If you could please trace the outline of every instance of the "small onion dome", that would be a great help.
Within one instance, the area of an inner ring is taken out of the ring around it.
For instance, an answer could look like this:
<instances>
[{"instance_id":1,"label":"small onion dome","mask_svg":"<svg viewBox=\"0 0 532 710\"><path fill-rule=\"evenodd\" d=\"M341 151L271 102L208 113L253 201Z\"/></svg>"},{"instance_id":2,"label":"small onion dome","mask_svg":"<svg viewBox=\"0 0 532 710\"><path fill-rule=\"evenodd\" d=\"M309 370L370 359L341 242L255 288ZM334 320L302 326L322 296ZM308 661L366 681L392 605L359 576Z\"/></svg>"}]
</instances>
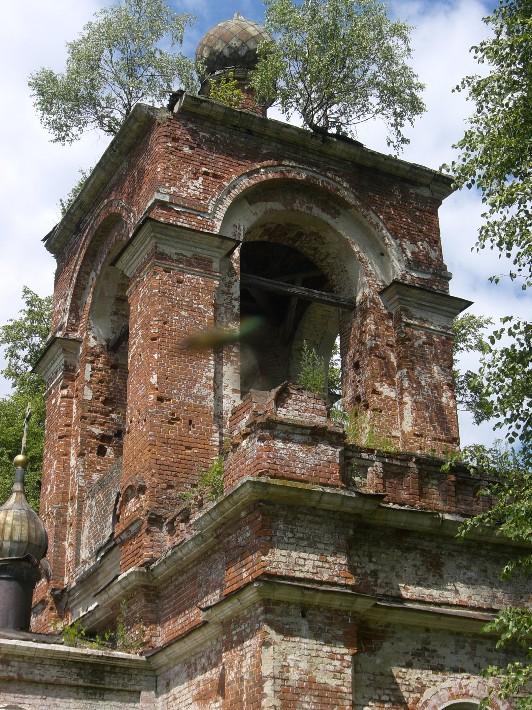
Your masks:
<instances>
[{"instance_id":1,"label":"small onion dome","mask_svg":"<svg viewBox=\"0 0 532 710\"><path fill-rule=\"evenodd\" d=\"M207 32L199 44L196 53L197 60L203 62L206 74L211 75L230 68L237 69L249 70L255 67L257 63L257 47L261 42L271 40L270 36L263 27L256 23L246 19L236 12L233 19L221 22Z\"/></svg>"},{"instance_id":2,"label":"small onion dome","mask_svg":"<svg viewBox=\"0 0 532 710\"><path fill-rule=\"evenodd\" d=\"M24 478L27 461L25 456L21 455L16 457L14 463L16 467L15 480L10 498L0 508L0 560L18 558L31 557L38 562L44 557L47 551L48 541L44 526L37 514L30 508L24 493Z\"/></svg>"}]
</instances>

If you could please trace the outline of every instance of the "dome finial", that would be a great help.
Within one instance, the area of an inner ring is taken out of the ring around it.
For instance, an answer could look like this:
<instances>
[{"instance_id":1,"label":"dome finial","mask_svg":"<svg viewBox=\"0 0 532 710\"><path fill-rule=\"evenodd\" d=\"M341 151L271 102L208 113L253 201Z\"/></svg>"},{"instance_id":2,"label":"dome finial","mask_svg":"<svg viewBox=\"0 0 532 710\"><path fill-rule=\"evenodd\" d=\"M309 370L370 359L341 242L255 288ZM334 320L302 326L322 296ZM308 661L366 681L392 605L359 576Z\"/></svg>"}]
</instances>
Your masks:
<instances>
[{"instance_id":1,"label":"dome finial","mask_svg":"<svg viewBox=\"0 0 532 710\"><path fill-rule=\"evenodd\" d=\"M29 422L32 414L31 405L28 404L25 412L23 433L21 444L21 453L14 458L15 473L11 496L0 508L0 561L15 558L22 558L28 555L38 562L46 555L47 545L47 536L43 524L37 515L31 508L26 498L24 488L26 468L28 464L26 453Z\"/></svg>"},{"instance_id":2,"label":"dome finial","mask_svg":"<svg viewBox=\"0 0 532 710\"><path fill-rule=\"evenodd\" d=\"M31 404L28 403L25 414L23 431L20 454L14 457L13 464L16 469L26 470L28 463L28 457L26 456L27 440L29 424L32 415ZM15 486L19 483L16 476L15 481ZM13 490L15 490L14 486Z\"/></svg>"},{"instance_id":3,"label":"dome finial","mask_svg":"<svg viewBox=\"0 0 532 710\"><path fill-rule=\"evenodd\" d=\"M261 25L242 16L239 12L235 12L233 18L219 23L208 31L201 40L198 46L196 54L197 60L203 65L206 76L211 76L221 71L230 70L246 72L254 68L258 62L257 49L260 43L272 39Z\"/></svg>"},{"instance_id":4,"label":"dome finial","mask_svg":"<svg viewBox=\"0 0 532 710\"><path fill-rule=\"evenodd\" d=\"M28 428L31 415L31 408L29 404L26 409L21 447L21 453L14 458L15 474L11 495L0 508L0 627L27 630L30 622L32 590L41 576L41 561L46 555L48 542L46 530L41 520L29 505L24 492L25 470L29 461L25 453L27 444Z\"/></svg>"}]
</instances>

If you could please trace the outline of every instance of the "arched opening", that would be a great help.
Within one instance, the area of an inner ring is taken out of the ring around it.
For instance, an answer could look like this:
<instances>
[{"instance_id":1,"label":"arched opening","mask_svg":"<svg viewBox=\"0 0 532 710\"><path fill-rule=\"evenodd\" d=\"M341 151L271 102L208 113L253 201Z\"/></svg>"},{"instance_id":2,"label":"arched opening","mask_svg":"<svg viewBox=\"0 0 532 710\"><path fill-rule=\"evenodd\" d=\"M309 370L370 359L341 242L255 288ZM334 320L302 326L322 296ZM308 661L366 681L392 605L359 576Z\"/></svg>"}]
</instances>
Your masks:
<instances>
[{"instance_id":1,"label":"arched opening","mask_svg":"<svg viewBox=\"0 0 532 710\"><path fill-rule=\"evenodd\" d=\"M127 295L128 279L122 272L112 265L113 258L121 246L119 242L107 257L96 279L90 298L90 307L88 311L86 334L83 346L83 416L87 424L83 451L86 491L81 524L82 528L80 556L81 563L93 559L95 554L112 536L115 523L126 421L129 330L129 307Z\"/></svg>"},{"instance_id":2,"label":"arched opening","mask_svg":"<svg viewBox=\"0 0 532 710\"><path fill-rule=\"evenodd\" d=\"M99 275L92 296L88 322L87 334L92 366L86 377L89 382L88 388L91 393L91 409L99 421L95 450L96 460L93 471L97 472L109 468L103 461L111 462L121 458L125 421L128 367L129 317L129 306L127 296L128 278L119 270L110 264L111 256Z\"/></svg>"},{"instance_id":3,"label":"arched opening","mask_svg":"<svg viewBox=\"0 0 532 710\"><path fill-rule=\"evenodd\" d=\"M243 190L227 205L220 223L220 233L241 239L242 245L233 258L235 282L240 290L241 314L236 307L238 290L233 291L231 304L224 311L225 323L236 323L239 317L260 316L266 327L240 343L241 358L240 367L228 358L223 367L223 379L228 401L233 391L244 395L251 389L269 389L285 380L297 381L305 346L310 347L318 362L326 367L337 344L336 373L340 372L341 385L329 404L341 394L343 410L389 407L392 427L396 425L396 415L388 405L395 392L394 365L389 351L374 356L385 385L376 394L367 381L371 368L365 366L377 347L376 334L387 328L379 292L404 271L404 256L376 217L363 211L355 198L323 177L307 176L287 177L292 169L287 167L273 178L266 168L261 180Z\"/></svg>"},{"instance_id":4,"label":"arched opening","mask_svg":"<svg viewBox=\"0 0 532 710\"><path fill-rule=\"evenodd\" d=\"M441 710L476 710L480 707L480 703L475 701L467 700L463 700L444 705Z\"/></svg>"},{"instance_id":5,"label":"arched opening","mask_svg":"<svg viewBox=\"0 0 532 710\"><path fill-rule=\"evenodd\" d=\"M325 395L328 365L339 330L338 304L343 300L336 296L327 275L309 257L293 246L281 243L258 240L244 243L241 250L240 305L241 320L245 323L251 318L258 325L241 347L241 391L245 393L251 389L269 390L288 380L297 381L300 373L301 363L304 352L312 352L317 363L322 362Z\"/></svg>"}]
</instances>

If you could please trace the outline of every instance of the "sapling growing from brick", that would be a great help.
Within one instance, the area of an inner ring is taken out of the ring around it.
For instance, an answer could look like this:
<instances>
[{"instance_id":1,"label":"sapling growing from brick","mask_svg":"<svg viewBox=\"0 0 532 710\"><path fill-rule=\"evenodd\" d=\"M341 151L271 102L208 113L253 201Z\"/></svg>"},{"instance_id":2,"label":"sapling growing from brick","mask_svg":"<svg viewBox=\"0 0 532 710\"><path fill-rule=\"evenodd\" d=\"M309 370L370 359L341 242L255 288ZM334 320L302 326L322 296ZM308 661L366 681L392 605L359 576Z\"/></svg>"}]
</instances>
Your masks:
<instances>
[{"instance_id":1,"label":"sapling growing from brick","mask_svg":"<svg viewBox=\"0 0 532 710\"><path fill-rule=\"evenodd\" d=\"M265 24L273 39L259 45L259 63L251 78L251 85L264 100L276 100L283 114L288 117L296 114L310 130L323 134L336 134L355 137L357 125L375 118L383 120L388 129L388 143L396 152L409 142L403 131L405 124L410 124L426 109L420 96L423 85L407 62L411 54L409 25L388 19L384 5L376 0L304 0L300 3L290 0L265 0L266 12Z\"/></svg>"}]
</instances>

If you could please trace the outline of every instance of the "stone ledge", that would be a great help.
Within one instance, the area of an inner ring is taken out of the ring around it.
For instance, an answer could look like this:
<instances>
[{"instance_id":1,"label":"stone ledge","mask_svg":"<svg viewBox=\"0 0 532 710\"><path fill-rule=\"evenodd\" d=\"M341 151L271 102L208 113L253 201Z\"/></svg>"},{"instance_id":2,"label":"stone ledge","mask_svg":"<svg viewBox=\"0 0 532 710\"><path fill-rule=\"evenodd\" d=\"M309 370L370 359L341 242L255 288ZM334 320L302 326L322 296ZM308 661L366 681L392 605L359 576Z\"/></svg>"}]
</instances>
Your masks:
<instances>
[{"instance_id":1,"label":"stone ledge","mask_svg":"<svg viewBox=\"0 0 532 710\"><path fill-rule=\"evenodd\" d=\"M401 600L385 601L347 589L330 585L288 581L264 575L219 601L202 609L203 622L165 646L150 653L148 657L153 668L160 672L183 659L200 652L203 646L221 633L222 625L247 609L265 602L281 602L301 606L314 606L354 613L360 621L378 625L394 623L409 626L419 626L472 634L486 634L483 630L485 624L494 618L495 614L421 603L402 602Z\"/></svg>"},{"instance_id":2,"label":"stone ledge","mask_svg":"<svg viewBox=\"0 0 532 710\"><path fill-rule=\"evenodd\" d=\"M470 306L473 302L444 293L418 286L411 285L397 281L393 282L380 292L381 298L388 310L393 313L402 308L407 309L415 319L413 324L417 324L418 320L440 329L450 329L453 319Z\"/></svg>"},{"instance_id":3,"label":"stone ledge","mask_svg":"<svg viewBox=\"0 0 532 710\"><path fill-rule=\"evenodd\" d=\"M173 259L180 256L191 257L205 257L212 260L215 270L219 269L220 259L229 255L239 243L230 237L163 223L148 217L139 227L113 263L129 277L133 275L146 259L150 253L157 254L163 254Z\"/></svg>"},{"instance_id":4,"label":"stone ledge","mask_svg":"<svg viewBox=\"0 0 532 710\"><path fill-rule=\"evenodd\" d=\"M35 642L16 639L0 639L0 679L5 681L14 680L24 680L32 681L36 670L43 672L44 664L58 664L58 673L47 672L47 683L56 684L73 685L72 681L64 671L65 664L82 664L76 676L75 686L103 689L120 689L120 680L125 672L128 672L127 691L140 691L152 687L154 683L153 671L145 657L114 651L71 647L52 643ZM18 660L23 667L11 670L11 665Z\"/></svg>"}]
</instances>

